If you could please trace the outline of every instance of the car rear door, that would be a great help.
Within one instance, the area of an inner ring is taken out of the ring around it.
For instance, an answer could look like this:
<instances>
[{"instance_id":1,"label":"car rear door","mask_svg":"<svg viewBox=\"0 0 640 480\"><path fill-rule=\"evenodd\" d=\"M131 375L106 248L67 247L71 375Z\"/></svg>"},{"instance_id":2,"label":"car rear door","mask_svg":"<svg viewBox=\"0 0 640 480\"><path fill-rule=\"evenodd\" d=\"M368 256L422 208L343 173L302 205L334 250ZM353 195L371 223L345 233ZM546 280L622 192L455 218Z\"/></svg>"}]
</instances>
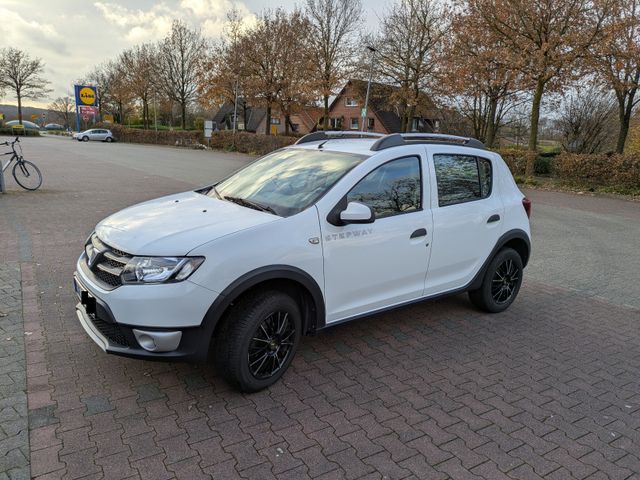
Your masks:
<instances>
[{"instance_id":1,"label":"car rear door","mask_svg":"<svg viewBox=\"0 0 640 480\"><path fill-rule=\"evenodd\" d=\"M370 159L346 176L318 206L321 226L324 261L327 324L419 298L422 294L429 259L432 224L425 149L419 145L385 152L374 160ZM370 206L377 214L374 223L338 225L331 223L329 214L341 201L344 206L353 200Z\"/></svg>"},{"instance_id":2,"label":"car rear door","mask_svg":"<svg viewBox=\"0 0 640 480\"><path fill-rule=\"evenodd\" d=\"M496 170L493 164L492 155L481 150L436 145L428 147L432 198L433 227L432 254L425 284L425 295L432 295L449 291L464 287L472 280L492 251L503 231L504 206L493 178Z\"/></svg>"}]
</instances>

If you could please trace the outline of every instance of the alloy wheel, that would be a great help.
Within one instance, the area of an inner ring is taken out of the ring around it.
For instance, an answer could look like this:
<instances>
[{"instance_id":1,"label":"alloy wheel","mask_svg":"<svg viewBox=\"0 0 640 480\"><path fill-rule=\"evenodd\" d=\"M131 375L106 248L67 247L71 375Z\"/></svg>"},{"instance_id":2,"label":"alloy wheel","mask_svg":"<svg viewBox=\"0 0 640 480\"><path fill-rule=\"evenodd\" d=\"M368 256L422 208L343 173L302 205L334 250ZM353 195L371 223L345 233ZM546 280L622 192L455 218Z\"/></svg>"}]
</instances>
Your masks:
<instances>
[{"instance_id":1,"label":"alloy wheel","mask_svg":"<svg viewBox=\"0 0 640 480\"><path fill-rule=\"evenodd\" d=\"M520 272L518 267L511 259L507 259L499 265L494 274L491 287L491 295L496 304L503 304L509 302L517 287L520 277Z\"/></svg>"},{"instance_id":2,"label":"alloy wheel","mask_svg":"<svg viewBox=\"0 0 640 480\"><path fill-rule=\"evenodd\" d=\"M277 373L286 362L293 348L295 335L295 327L289 316L289 312L277 311L268 316L259 324L250 341L248 355L249 370L256 379L266 379Z\"/></svg>"}]
</instances>

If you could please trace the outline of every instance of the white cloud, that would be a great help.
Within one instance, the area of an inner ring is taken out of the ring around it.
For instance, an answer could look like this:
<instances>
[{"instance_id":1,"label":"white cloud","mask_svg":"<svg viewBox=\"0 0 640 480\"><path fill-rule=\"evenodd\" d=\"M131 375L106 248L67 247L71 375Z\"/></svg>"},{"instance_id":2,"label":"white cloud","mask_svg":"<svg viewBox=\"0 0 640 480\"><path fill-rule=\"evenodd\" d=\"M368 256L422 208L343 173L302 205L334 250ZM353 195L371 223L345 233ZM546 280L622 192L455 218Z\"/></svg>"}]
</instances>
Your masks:
<instances>
[{"instance_id":1,"label":"white cloud","mask_svg":"<svg viewBox=\"0 0 640 480\"><path fill-rule=\"evenodd\" d=\"M60 52L66 52L67 46L64 39L52 24L39 22L35 20L27 20L17 12L0 6L0 17L2 20L2 38L8 40L8 44L16 47L33 46L39 49L52 50Z\"/></svg>"},{"instance_id":2,"label":"white cloud","mask_svg":"<svg viewBox=\"0 0 640 480\"><path fill-rule=\"evenodd\" d=\"M118 4L112 3L96 2L94 5L108 22L121 29L128 41L134 43L158 40L167 34L170 29L173 18L173 13L171 9L163 3L155 4L150 10L132 9Z\"/></svg>"}]
</instances>

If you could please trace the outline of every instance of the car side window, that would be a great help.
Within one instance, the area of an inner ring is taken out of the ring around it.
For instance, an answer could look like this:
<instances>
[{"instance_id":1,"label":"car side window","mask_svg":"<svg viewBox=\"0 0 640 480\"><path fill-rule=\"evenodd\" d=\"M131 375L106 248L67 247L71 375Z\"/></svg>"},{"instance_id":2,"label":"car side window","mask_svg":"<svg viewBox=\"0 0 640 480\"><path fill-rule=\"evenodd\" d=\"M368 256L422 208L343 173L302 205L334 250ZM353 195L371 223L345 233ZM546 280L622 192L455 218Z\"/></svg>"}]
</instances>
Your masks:
<instances>
[{"instance_id":1,"label":"car side window","mask_svg":"<svg viewBox=\"0 0 640 480\"><path fill-rule=\"evenodd\" d=\"M438 190L438 201L440 207L486 198L491 194L492 186L492 166L489 160L473 156L450 154L437 154L433 156Z\"/></svg>"},{"instance_id":2,"label":"car side window","mask_svg":"<svg viewBox=\"0 0 640 480\"><path fill-rule=\"evenodd\" d=\"M391 161L378 167L362 179L347 195L347 202L356 201L368 205L374 210L377 219L420 210L422 205L422 178L419 158L411 156Z\"/></svg>"}]
</instances>

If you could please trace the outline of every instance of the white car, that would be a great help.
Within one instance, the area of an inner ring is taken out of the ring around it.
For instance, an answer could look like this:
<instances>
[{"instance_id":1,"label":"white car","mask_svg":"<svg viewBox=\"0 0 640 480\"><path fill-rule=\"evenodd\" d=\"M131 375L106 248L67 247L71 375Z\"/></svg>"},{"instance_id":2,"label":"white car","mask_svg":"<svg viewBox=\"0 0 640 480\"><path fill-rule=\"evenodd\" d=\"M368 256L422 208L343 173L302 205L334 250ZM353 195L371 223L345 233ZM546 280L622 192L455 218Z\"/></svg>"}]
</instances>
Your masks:
<instances>
[{"instance_id":1,"label":"white car","mask_svg":"<svg viewBox=\"0 0 640 480\"><path fill-rule=\"evenodd\" d=\"M110 130L97 128L98 129L91 129L80 132L74 133L72 137L75 140L87 142L91 140L92 141L96 141L113 142L114 140L112 132Z\"/></svg>"},{"instance_id":2,"label":"white car","mask_svg":"<svg viewBox=\"0 0 640 480\"><path fill-rule=\"evenodd\" d=\"M211 350L224 377L243 391L257 391L274 383L287 369L303 336L349 320L416 302L466 291L475 305L491 313L505 310L516 298L530 253L529 202L519 190L502 158L474 139L430 134L352 135L341 132L319 132L305 136L295 144L259 159L215 185L142 203L113 214L98 224L77 263L74 285L79 298L77 317L88 334L105 352L147 359L178 360L205 360Z\"/></svg>"}]
</instances>

